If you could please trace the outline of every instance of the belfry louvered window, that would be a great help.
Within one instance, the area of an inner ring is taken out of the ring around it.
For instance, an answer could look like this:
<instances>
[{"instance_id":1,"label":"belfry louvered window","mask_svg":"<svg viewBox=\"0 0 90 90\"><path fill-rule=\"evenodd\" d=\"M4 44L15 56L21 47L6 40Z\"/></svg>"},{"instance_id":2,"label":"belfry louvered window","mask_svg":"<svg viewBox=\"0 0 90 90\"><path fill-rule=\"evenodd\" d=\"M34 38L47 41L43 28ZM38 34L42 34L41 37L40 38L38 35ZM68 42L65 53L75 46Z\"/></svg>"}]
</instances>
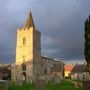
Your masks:
<instances>
[{"instance_id":1,"label":"belfry louvered window","mask_svg":"<svg viewBox=\"0 0 90 90\"><path fill-rule=\"evenodd\" d=\"M23 45L27 44L26 43L26 38L24 36L23 41Z\"/></svg>"}]
</instances>

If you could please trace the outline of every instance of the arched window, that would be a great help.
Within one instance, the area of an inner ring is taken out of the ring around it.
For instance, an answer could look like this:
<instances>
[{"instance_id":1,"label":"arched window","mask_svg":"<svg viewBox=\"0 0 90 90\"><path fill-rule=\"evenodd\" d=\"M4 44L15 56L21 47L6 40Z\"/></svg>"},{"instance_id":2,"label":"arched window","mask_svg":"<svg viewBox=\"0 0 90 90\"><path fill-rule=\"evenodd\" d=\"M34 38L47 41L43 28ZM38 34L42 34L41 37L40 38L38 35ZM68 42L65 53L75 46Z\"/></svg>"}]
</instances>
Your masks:
<instances>
[{"instance_id":1,"label":"arched window","mask_svg":"<svg viewBox=\"0 0 90 90\"><path fill-rule=\"evenodd\" d=\"M26 72L23 72L22 75L22 80L25 81L26 81Z\"/></svg>"},{"instance_id":2,"label":"arched window","mask_svg":"<svg viewBox=\"0 0 90 90\"><path fill-rule=\"evenodd\" d=\"M22 67L22 71L26 71L26 66L23 62Z\"/></svg>"},{"instance_id":3,"label":"arched window","mask_svg":"<svg viewBox=\"0 0 90 90\"><path fill-rule=\"evenodd\" d=\"M23 41L23 45L27 44L26 43L26 38L24 36Z\"/></svg>"},{"instance_id":4,"label":"arched window","mask_svg":"<svg viewBox=\"0 0 90 90\"><path fill-rule=\"evenodd\" d=\"M47 74L47 69L45 67L44 74Z\"/></svg>"}]
</instances>

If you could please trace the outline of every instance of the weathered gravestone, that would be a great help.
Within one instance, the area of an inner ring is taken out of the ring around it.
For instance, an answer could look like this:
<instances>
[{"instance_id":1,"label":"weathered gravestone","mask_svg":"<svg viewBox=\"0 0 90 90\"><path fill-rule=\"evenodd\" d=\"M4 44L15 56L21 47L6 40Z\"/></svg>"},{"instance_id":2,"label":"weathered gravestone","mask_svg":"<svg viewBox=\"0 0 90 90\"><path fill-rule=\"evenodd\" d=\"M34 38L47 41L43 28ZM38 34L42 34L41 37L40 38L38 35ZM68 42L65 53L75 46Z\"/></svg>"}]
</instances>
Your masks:
<instances>
[{"instance_id":1,"label":"weathered gravestone","mask_svg":"<svg viewBox=\"0 0 90 90\"><path fill-rule=\"evenodd\" d=\"M84 81L83 84L83 90L90 90L90 81Z\"/></svg>"},{"instance_id":2,"label":"weathered gravestone","mask_svg":"<svg viewBox=\"0 0 90 90\"><path fill-rule=\"evenodd\" d=\"M8 81L4 80L0 80L0 85L2 86L3 90L8 90L9 86L9 85Z\"/></svg>"},{"instance_id":3,"label":"weathered gravestone","mask_svg":"<svg viewBox=\"0 0 90 90\"><path fill-rule=\"evenodd\" d=\"M83 90L90 90L90 74L87 70L85 73L84 71L83 82Z\"/></svg>"},{"instance_id":4,"label":"weathered gravestone","mask_svg":"<svg viewBox=\"0 0 90 90\"><path fill-rule=\"evenodd\" d=\"M45 81L40 79L39 79L37 80L36 81L36 90L44 90L45 86Z\"/></svg>"},{"instance_id":5,"label":"weathered gravestone","mask_svg":"<svg viewBox=\"0 0 90 90\"><path fill-rule=\"evenodd\" d=\"M45 80L44 76L38 76L36 79L36 83L35 81L36 85L36 90L44 90L45 86Z\"/></svg>"},{"instance_id":6,"label":"weathered gravestone","mask_svg":"<svg viewBox=\"0 0 90 90\"><path fill-rule=\"evenodd\" d=\"M61 80L59 76L58 77L56 73L52 78L52 83L55 84L60 84Z\"/></svg>"}]
</instances>

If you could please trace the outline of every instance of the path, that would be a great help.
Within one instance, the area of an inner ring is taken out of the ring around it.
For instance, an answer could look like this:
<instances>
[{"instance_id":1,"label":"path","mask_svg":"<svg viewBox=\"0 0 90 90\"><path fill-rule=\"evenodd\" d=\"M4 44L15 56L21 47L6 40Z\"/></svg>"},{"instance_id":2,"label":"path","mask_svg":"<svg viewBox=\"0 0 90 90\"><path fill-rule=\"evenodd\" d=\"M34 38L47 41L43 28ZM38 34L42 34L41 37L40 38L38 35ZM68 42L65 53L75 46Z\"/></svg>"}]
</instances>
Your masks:
<instances>
[{"instance_id":1,"label":"path","mask_svg":"<svg viewBox=\"0 0 90 90\"><path fill-rule=\"evenodd\" d=\"M70 82L74 84L76 84L74 83L78 81L69 80L71 79L66 79L66 81ZM83 87L83 85L80 81L79 83L80 87Z\"/></svg>"}]
</instances>

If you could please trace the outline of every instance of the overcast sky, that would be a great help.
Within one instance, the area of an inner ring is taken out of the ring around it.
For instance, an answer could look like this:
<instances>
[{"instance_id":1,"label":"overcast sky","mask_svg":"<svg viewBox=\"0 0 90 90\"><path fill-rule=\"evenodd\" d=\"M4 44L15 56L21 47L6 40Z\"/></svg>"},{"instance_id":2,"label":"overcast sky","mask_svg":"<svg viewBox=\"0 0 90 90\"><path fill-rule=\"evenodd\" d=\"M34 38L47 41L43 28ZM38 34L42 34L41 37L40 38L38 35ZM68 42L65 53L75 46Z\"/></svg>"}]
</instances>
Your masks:
<instances>
[{"instance_id":1,"label":"overcast sky","mask_svg":"<svg viewBox=\"0 0 90 90\"><path fill-rule=\"evenodd\" d=\"M84 36L83 38L84 32L84 22L85 20L88 16L90 12L90 0L0 0L0 63L11 63L15 61L15 56L16 38L16 32L19 27L23 27L27 16L30 10L32 11L33 16L36 27L42 34L42 38L41 36L42 42L42 55L44 55L64 60L78 60L84 59L83 51L84 49Z\"/></svg>"}]
</instances>

